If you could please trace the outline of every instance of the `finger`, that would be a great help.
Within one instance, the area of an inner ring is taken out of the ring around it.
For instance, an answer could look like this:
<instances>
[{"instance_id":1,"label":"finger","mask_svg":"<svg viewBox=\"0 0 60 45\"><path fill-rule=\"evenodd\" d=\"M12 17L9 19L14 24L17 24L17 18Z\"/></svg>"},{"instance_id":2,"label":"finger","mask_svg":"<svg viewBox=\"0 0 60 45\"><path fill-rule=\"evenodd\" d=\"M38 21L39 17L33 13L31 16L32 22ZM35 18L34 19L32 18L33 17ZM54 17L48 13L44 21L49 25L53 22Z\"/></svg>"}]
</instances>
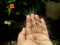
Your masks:
<instances>
[{"instance_id":1,"label":"finger","mask_svg":"<svg viewBox=\"0 0 60 45\"><path fill-rule=\"evenodd\" d=\"M31 40L33 40L33 37L31 29L31 18L28 14L26 20L26 33L27 31L26 39Z\"/></svg>"},{"instance_id":2,"label":"finger","mask_svg":"<svg viewBox=\"0 0 60 45\"><path fill-rule=\"evenodd\" d=\"M36 28L35 30L36 26L35 23L34 14L31 14L31 28L33 33L36 32Z\"/></svg>"},{"instance_id":3,"label":"finger","mask_svg":"<svg viewBox=\"0 0 60 45\"><path fill-rule=\"evenodd\" d=\"M34 14L31 14L31 21L35 23L34 16Z\"/></svg>"},{"instance_id":4,"label":"finger","mask_svg":"<svg viewBox=\"0 0 60 45\"><path fill-rule=\"evenodd\" d=\"M43 30L43 33L48 34L48 30L44 19L42 17L41 19L41 23L42 25L41 26Z\"/></svg>"},{"instance_id":5,"label":"finger","mask_svg":"<svg viewBox=\"0 0 60 45\"><path fill-rule=\"evenodd\" d=\"M25 41L25 39L26 35L25 37L26 32L24 27L21 32L20 32L18 36L17 43L19 45L20 43L21 41L21 43Z\"/></svg>"},{"instance_id":6,"label":"finger","mask_svg":"<svg viewBox=\"0 0 60 45\"><path fill-rule=\"evenodd\" d=\"M41 22L41 21L38 15L35 15L34 17L36 21Z\"/></svg>"},{"instance_id":7,"label":"finger","mask_svg":"<svg viewBox=\"0 0 60 45\"><path fill-rule=\"evenodd\" d=\"M38 29L38 31L41 27L40 28L41 24L41 17L40 19L38 15L35 15L34 19L35 18L36 25Z\"/></svg>"},{"instance_id":8,"label":"finger","mask_svg":"<svg viewBox=\"0 0 60 45\"><path fill-rule=\"evenodd\" d=\"M41 19L41 27L44 28L45 31L47 28L45 21L42 17Z\"/></svg>"},{"instance_id":9,"label":"finger","mask_svg":"<svg viewBox=\"0 0 60 45\"><path fill-rule=\"evenodd\" d=\"M27 15L26 20L26 33L29 34L31 33L31 19L29 15Z\"/></svg>"},{"instance_id":10,"label":"finger","mask_svg":"<svg viewBox=\"0 0 60 45\"><path fill-rule=\"evenodd\" d=\"M36 24L36 28L37 26L36 32L39 32L40 34L41 30L41 20L38 15L35 15L34 17Z\"/></svg>"},{"instance_id":11,"label":"finger","mask_svg":"<svg viewBox=\"0 0 60 45\"><path fill-rule=\"evenodd\" d=\"M46 26L45 20L42 18L41 19L41 23Z\"/></svg>"},{"instance_id":12,"label":"finger","mask_svg":"<svg viewBox=\"0 0 60 45\"><path fill-rule=\"evenodd\" d=\"M32 33L35 33L37 28L35 24L32 22L32 26L31 30L32 28Z\"/></svg>"}]
</instances>

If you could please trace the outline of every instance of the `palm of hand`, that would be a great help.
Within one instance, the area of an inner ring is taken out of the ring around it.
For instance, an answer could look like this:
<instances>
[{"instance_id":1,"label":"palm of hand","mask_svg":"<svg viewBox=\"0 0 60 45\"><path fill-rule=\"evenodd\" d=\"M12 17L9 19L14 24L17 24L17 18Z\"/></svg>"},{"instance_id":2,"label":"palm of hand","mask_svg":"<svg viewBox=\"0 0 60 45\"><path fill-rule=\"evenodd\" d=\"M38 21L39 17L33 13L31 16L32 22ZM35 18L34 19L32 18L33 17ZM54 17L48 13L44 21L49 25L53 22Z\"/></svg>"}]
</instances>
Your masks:
<instances>
[{"instance_id":1,"label":"palm of hand","mask_svg":"<svg viewBox=\"0 0 60 45\"><path fill-rule=\"evenodd\" d=\"M49 38L48 33L48 32L44 19L40 19L36 14L35 19L36 24L35 25L33 19L31 23L30 16L27 16L26 21L26 28L23 28L21 32L18 36L18 40L17 45L52 45L52 44ZM33 13L32 15L34 15Z\"/></svg>"}]
</instances>

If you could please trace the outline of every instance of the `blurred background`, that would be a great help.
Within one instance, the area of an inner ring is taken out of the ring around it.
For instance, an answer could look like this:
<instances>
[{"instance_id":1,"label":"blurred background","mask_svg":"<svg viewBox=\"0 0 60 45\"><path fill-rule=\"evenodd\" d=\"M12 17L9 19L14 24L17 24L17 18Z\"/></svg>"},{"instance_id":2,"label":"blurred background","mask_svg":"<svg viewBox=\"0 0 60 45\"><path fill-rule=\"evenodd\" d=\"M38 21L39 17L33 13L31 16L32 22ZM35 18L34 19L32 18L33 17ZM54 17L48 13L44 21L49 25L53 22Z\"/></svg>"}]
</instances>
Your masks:
<instances>
[{"instance_id":1,"label":"blurred background","mask_svg":"<svg viewBox=\"0 0 60 45\"><path fill-rule=\"evenodd\" d=\"M16 45L16 43L17 37L23 26L25 26L25 23L26 15L32 13L38 14L39 16L45 19L47 25L48 31L49 29L49 34L50 38L52 41L54 45L59 45L60 43L59 44L60 40L60 30L59 32L60 28L60 0L0 0L0 45Z\"/></svg>"}]
</instances>

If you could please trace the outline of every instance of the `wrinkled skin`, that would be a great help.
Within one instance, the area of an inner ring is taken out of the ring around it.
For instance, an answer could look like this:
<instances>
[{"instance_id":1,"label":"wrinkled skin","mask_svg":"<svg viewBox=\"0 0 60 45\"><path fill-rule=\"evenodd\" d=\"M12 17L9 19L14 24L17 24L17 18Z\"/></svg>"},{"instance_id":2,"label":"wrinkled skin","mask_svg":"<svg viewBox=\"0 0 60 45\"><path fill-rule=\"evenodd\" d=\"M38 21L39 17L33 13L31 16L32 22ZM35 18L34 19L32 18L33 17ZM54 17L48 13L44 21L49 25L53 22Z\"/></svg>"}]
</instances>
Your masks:
<instances>
[{"instance_id":1,"label":"wrinkled skin","mask_svg":"<svg viewBox=\"0 0 60 45\"><path fill-rule=\"evenodd\" d=\"M29 15L26 16L26 27L22 29L23 30L19 33L17 41L17 45L52 45L52 43L50 39L49 40L48 30L46 26L46 24L43 18L39 18L39 16L37 15L31 14L31 16ZM31 17L32 15L33 19Z\"/></svg>"}]
</instances>

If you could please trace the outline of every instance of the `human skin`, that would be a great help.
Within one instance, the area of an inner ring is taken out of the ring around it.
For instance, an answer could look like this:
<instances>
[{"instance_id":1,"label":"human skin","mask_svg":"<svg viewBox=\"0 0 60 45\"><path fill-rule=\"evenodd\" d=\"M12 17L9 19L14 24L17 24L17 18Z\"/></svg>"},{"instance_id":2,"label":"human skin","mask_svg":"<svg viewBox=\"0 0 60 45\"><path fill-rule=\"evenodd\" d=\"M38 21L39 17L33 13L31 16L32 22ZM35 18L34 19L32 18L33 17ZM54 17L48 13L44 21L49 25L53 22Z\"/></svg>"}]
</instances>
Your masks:
<instances>
[{"instance_id":1,"label":"human skin","mask_svg":"<svg viewBox=\"0 0 60 45\"><path fill-rule=\"evenodd\" d=\"M46 26L46 24L43 18L39 18L39 16L35 14L31 14L31 16L29 15L26 16L26 27L22 29L22 30L19 34L17 40L17 45L53 45L49 37L48 30ZM31 17L32 15L34 20L31 19Z\"/></svg>"}]
</instances>

